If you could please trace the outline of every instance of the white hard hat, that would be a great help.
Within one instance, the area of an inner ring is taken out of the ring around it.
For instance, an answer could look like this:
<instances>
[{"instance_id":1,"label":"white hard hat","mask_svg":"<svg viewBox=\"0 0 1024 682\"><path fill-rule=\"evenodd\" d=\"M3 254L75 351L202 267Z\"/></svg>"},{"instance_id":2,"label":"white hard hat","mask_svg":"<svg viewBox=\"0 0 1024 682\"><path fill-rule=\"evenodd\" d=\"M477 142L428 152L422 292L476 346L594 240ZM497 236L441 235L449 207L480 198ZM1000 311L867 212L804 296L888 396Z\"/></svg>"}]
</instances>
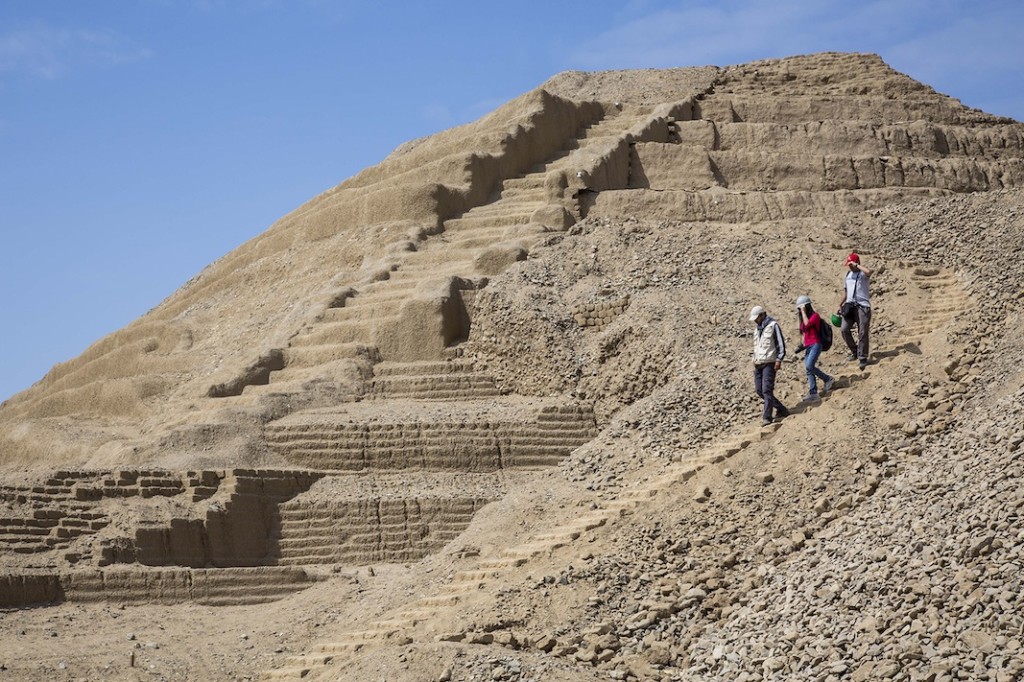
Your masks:
<instances>
[{"instance_id":1,"label":"white hard hat","mask_svg":"<svg viewBox=\"0 0 1024 682\"><path fill-rule=\"evenodd\" d=\"M811 299L805 295L800 295L796 300L796 307L800 308L811 303Z\"/></svg>"},{"instance_id":2,"label":"white hard hat","mask_svg":"<svg viewBox=\"0 0 1024 682\"><path fill-rule=\"evenodd\" d=\"M754 306L750 312L749 321L755 321L760 315L765 313L764 307L759 306Z\"/></svg>"}]
</instances>

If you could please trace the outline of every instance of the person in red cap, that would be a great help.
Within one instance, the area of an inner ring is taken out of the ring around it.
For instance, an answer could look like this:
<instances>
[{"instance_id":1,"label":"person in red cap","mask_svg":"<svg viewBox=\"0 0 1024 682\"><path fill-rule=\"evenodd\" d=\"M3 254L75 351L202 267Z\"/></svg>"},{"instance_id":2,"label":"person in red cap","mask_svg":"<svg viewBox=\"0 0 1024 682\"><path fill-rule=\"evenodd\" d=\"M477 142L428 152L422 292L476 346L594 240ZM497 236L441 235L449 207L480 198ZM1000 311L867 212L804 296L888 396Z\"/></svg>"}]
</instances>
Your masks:
<instances>
[{"instance_id":1,"label":"person in red cap","mask_svg":"<svg viewBox=\"0 0 1024 682\"><path fill-rule=\"evenodd\" d=\"M859 361L859 366L862 371L867 365L869 356L869 336L872 311L870 301L870 284L871 270L862 265L860 256L854 252L848 255L845 262L847 269L840 306L837 313L842 317L841 334L850 351L849 361ZM853 325L857 326L858 336L855 344L852 331Z\"/></svg>"}]
</instances>

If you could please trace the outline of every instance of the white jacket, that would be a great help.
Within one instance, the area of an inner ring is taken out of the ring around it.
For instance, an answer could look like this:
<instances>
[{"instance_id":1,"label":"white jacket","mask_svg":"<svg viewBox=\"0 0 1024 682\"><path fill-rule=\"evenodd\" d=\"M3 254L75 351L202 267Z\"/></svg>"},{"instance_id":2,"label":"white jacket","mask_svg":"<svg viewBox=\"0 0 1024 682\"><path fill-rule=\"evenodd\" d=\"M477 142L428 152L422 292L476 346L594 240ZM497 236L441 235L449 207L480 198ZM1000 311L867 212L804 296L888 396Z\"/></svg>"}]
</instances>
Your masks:
<instances>
[{"instance_id":1,"label":"white jacket","mask_svg":"<svg viewBox=\"0 0 1024 682\"><path fill-rule=\"evenodd\" d=\"M753 363L757 365L768 364L783 360L785 356L785 342L779 325L773 318L766 316L762 324L754 328L754 340Z\"/></svg>"}]
</instances>

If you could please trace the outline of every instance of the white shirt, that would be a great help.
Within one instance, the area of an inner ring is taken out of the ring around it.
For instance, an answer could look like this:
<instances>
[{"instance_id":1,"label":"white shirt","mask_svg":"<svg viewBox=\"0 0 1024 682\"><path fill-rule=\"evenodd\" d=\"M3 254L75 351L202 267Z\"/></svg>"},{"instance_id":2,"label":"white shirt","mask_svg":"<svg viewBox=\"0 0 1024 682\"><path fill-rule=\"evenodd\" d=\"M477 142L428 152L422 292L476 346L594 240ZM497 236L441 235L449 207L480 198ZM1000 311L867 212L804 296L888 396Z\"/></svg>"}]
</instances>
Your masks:
<instances>
[{"instance_id":1,"label":"white shirt","mask_svg":"<svg viewBox=\"0 0 1024 682\"><path fill-rule=\"evenodd\" d=\"M853 302L862 307L870 308L869 278L862 272L854 272L852 271L847 273L845 281L846 297L846 302Z\"/></svg>"}]
</instances>

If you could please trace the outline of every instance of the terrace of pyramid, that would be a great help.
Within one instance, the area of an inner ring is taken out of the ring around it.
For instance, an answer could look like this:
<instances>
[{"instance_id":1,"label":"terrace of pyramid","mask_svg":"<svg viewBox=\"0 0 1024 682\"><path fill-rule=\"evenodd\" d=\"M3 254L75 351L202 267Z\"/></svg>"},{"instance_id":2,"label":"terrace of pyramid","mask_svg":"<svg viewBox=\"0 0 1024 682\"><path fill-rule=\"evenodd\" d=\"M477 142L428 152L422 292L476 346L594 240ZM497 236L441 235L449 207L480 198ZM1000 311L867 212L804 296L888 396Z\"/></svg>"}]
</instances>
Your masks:
<instances>
[{"instance_id":1,"label":"terrace of pyramid","mask_svg":"<svg viewBox=\"0 0 1024 682\"><path fill-rule=\"evenodd\" d=\"M646 680L1024 680L1024 336L1024 124L968 107L890 68L877 55L823 53L730 66L561 74L473 123L404 144L382 161L303 205L210 266L144 316L93 345L0 408L0 680ZM762 305L778 320L792 349L800 342L794 300L807 294L824 317L835 311L850 251L872 269L872 350L866 369L849 360L840 334L820 365L838 381L819 403L800 402L807 389L803 365L784 363L776 391L792 415L763 427L751 375L751 306Z\"/></svg>"}]
</instances>

